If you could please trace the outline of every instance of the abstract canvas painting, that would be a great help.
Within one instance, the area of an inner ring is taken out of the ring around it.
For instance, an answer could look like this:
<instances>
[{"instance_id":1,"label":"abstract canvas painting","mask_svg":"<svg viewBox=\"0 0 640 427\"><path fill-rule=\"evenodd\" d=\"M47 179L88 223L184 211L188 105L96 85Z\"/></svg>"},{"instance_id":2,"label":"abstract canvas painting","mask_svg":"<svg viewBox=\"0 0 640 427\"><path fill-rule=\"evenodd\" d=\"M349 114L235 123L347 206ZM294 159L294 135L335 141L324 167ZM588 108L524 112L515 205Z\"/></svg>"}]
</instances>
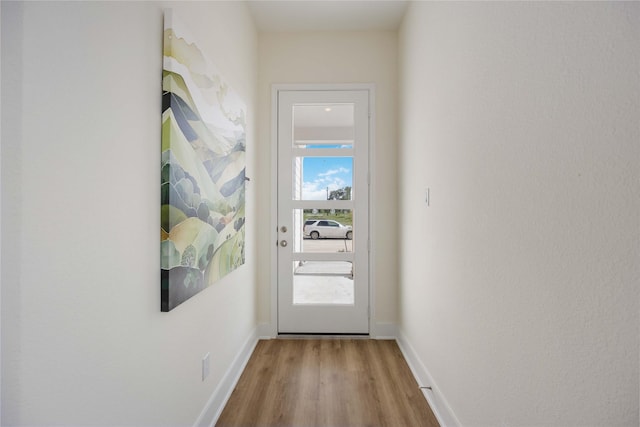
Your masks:
<instances>
[{"instance_id":1,"label":"abstract canvas painting","mask_svg":"<svg viewBox=\"0 0 640 427\"><path fill-rule=\"evenodd\" d=\"M246 141L246 108L241 99L220 75L182 23L177 21L171 10L166 10L164 24L161 159L161 311L169 311L245 263L245 163Z\"/></svg>"}]
</instances>

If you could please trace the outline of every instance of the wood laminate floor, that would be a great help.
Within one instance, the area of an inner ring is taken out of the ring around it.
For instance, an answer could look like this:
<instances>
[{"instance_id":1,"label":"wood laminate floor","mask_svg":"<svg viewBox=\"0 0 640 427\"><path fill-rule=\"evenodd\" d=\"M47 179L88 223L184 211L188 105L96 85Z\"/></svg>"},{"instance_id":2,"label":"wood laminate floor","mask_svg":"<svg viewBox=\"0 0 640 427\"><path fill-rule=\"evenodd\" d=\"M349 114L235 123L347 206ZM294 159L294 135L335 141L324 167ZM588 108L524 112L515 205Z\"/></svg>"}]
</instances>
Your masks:
<instances>
[{"instance_id":1,"label":"wood laminate floor","mask_svg":"<svg viewBox=\"0 0 640 427\"><path fill-rule=\"evenodd\" d=\"M277 339L259 341L240 379L216 425L220 427L307 426L322 427L326 426L347 427L353 426L436 427L438 423L402 355L395 341L360 339Z\"/></svg>"}]
</instances>

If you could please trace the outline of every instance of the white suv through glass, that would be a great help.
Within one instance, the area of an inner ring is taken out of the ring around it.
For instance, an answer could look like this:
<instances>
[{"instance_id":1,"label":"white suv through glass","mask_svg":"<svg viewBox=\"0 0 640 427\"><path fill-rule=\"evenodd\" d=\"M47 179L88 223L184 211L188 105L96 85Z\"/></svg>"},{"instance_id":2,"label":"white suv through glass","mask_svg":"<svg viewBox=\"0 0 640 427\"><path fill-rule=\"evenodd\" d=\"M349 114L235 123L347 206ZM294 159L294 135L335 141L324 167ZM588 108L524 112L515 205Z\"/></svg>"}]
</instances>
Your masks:
<instances>
[{"instance_id":1,"label":"white suv through glass","mask_svg":"<svg viewBox=\"0 0 640 427\"><path fill-rule=\"evenodd\" d=\"M306 220L303 228L304 236L312 239L327 238L352 239L352 226L346 226L336 221L321 219L317 219L315 220Z\"/></svg>"}]
</instances>

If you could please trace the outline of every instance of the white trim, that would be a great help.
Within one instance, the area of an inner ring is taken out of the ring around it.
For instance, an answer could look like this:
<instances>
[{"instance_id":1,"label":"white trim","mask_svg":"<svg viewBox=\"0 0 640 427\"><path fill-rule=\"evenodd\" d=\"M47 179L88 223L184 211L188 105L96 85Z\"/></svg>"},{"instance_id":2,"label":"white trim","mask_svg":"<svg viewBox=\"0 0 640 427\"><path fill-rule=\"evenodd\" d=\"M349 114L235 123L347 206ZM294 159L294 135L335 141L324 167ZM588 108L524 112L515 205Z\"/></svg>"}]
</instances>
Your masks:
<instances>
[{"instance_id":1,"label":"white trim","mask_svg":"<svg viewBox=\"0 0 640 427\"><path fill-rule=\"evenodd\" d=\"M376 322L372 324L373 328L370 335L372 339L387 340L397 340L397 325L392 322Z\"/></svg>"},{"instance_id":2,"label":"white trim","mask_svg":"<svg viewBox=\"0 0 640 427\"><path fill-rule=\"evenodd\" d=\"M3 243L1 229L2 231L2 170L1 166L2 160L2 141L1 132L2 114L1 101L0 103L0 402L3 402L2 397L2 364L2 308L2 297L1 299L2 291L2 241ZM2 23L2 14L1 12L2 8L0 8L0 32L1 34ZM2 423L2 404L0 404L0 426ZM2 80L0 77L0 100L2 99L1 92ZM2 68L2 61L0 58L0 71Z\"/></svg>"},{"instance_id":3,"label":"white trim","mask_svg":"<svg viewBox=\"0 0 640 427\"><path fill-rule=\"evenodd\" d=\"M275 194L277 201L278 181L278 135L277 131L278 123L278 91L298 91L343 91L367 90L369 94L369 205L369 311L369 332L372 337L376 329L375 321L375 272L371 265L375 254L375 231L373 219L375 215L375 209L371 208L376 200L374 188L376 188L375 157L375 123L376 125L375 83L351 83L339 84L331 83L326 84L296 83L292 84L271 84L271 194ZM272 245L270 252L271 272L270 276L271 324L263 326L261 335L276 337L278 333L278 316L277 264L278 266L277 252ZM270 241L275 245L278 237L277 232L277 202L271 204Z\"/></svg>"},{"instance_id":4,"label":"white trim","mask_svg":"<svg viewBox=\"0 0 640 427\"><path fill-rule=\"evenodd\" d=\"M278 135L277 131L278 115L278 97L279 85L272 85L272 91L271 114L271 194L275 196L276 203L271 203L270 238L270 243L274 243L277 248L277 225L278 173L278 152L277 147ZM277 325L278 324L277 309L277 282L278 262L277 253L273 246L270 247L270 259L271 273L270 277L271 299L270 311L271 316L270 335L275 338L278 334Z\"/></svg>"},{"instance_id":5,"label":"white trim","mask_svg":"<svg viewBox=\"0 0 640 427\"><path fill-rule=\"evenodd\" d=\"M418 384L421 387L429 386L432 390L422 389L423 393L439 423L441 427L459 427L461 424L453 412L445 397L440 391L429 372L420 359L417 353L401 330L399 330L397 340L398 345Z\"/></svg>"},{"instance_id":6,"label":"white trim","mask_svg":"<svg viewBox=\"0 0 640 427\"><path fill-rule=\"evenodd\" d=\"M272 339L277 337L277 333L275 335L271 324L267 322L262 322L258 324L256 328L257 334L259 340L265 340Z\"/></svg>"},{"instance_id":7,"label":"white trim","mask_svg":"<svg viewBox=\"0 0 640 427\"><path fill-rule=\"evenodd\" d=\"M293 147L291 150L292 156L297 157L301 156L310 157L316 156L319 157L336 157L353 156L355 151L353 148L338 148L340 149L330 148L314 149ZM330 142L338 143L338 141L332 141Z\"/></svg>"},{"instance_id":8,"label":"white trim","mask_svg":"<svg viewBox=\"0 0 640 427\"><path fill-rule=\"evenodd\" d=\"M257 329L254 329L245 342L237 355L234 359L229 368L214 391L194 424L194 427L214 427L232 393L253 352L258 341Z\"/></svg>"},{"instance_id":9,"label":"white trim","mask_svg":"<svg viewBox=\"0 0 640 427\"><path fill-rule=\"evenodd\" d=\"M377 187L375 155L376 139L375 128L376 130L376 109L375 84L368 84L363 86L369 91L369 148L368 152L369 158L369 175L368 179L369 191L368 205L369 221L369 242L368 246L369 250L369 326L370 336L374 336L378 335L377 331L376 314L376 278L374 264L376 249L375 239L376 233L375 221L376 211L377 191L374 191Z\"/></svg>"}]
</instances>

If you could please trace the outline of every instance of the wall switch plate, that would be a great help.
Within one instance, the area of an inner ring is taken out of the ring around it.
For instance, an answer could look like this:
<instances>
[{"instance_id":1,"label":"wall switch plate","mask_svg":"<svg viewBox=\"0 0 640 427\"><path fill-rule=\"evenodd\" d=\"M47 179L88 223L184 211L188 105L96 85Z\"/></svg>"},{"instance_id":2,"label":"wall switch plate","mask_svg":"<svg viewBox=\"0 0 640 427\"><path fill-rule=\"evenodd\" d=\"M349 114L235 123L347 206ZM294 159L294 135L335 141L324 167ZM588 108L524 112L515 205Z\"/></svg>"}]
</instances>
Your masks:
<instances>
[{"instance_id":1,"label":"wall switch plate","mask_svg":"<svg viewBox=\"0 0 640 427\"><path fill-rule=\"evenodd\" d=\"M208 377L210 369L210 353L207 353L202 359L202 381L203 381Z\"/></svg>"}]
</instances>

